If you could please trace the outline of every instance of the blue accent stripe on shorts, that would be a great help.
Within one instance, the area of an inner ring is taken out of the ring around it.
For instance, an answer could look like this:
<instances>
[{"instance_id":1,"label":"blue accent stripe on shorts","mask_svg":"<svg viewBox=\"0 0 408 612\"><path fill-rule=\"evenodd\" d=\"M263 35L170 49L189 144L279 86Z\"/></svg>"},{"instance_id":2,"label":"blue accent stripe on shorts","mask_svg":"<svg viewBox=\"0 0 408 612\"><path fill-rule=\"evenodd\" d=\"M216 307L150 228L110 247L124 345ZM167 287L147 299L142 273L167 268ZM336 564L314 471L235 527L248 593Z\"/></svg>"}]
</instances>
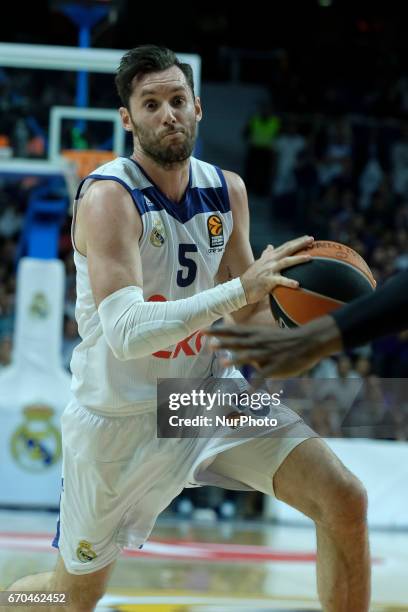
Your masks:
<instances>
[{"instance_id":1,"label":"blue accent stripe on shorts","mask_svg":"<svg viewBox=\"0 0 408 612\"><path fill-rule=\"evenodd\" d=\"M59 549L60 527L60 509L61 499L61 495L60 493L59 506L59 513L57 523L56 536L55 534L54 538L51 543L52 547ZM61 484L62 492L64 489L64 480L62 477Z\"/></svg>"}]
</instances>

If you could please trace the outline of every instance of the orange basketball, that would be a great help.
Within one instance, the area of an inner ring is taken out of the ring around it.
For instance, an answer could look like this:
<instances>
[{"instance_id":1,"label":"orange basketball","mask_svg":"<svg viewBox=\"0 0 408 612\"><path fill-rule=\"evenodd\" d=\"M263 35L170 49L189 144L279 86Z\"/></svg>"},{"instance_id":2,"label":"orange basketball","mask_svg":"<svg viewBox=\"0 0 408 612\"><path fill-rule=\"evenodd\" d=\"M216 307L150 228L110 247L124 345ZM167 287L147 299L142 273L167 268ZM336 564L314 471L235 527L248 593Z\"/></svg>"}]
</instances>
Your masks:
<instances>
[{"instance_id":1,"label":"orange basketball","mask_svg":"<svg viewBox=\"0 0 408 612\"><path fill-rule=\"evenodd\" d=\"M304 264L294 266L282 271L282 275L295 280L299 281L299 288L295 289L279 286L270 295L270 302L273 315L280 325L284 327L292 327L301 325L321 316L328 314L345 304L374 290L376 283L371 271L364 259L356 251L345 245L331 241L316 241L308 248L300 251L296 254L308 253L312 256L312 260Z\"/></svg>"}]
</instances>

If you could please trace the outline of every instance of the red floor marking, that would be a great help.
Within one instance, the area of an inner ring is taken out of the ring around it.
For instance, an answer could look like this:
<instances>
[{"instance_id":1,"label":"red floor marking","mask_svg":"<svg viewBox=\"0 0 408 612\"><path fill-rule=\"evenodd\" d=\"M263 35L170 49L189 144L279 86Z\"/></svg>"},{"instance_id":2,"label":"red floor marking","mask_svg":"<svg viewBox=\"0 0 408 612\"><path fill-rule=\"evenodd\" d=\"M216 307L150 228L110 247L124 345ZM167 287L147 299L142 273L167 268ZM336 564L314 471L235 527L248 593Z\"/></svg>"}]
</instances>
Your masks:
<instances>
[{"instance_id":1,"label":"red floor marking","mask_svg":"<svg viewBox=\"0 0 408 612\"><path fill-rule=\"evenodd\" d=\"M134 550L124 549L122 555L126 557L157 558L179 560L202 560L220 562L274 562L313 563L317 560L314 552L294 551L281 551L265 546L224 543L214 543L177 540L171 540L150 540L144 545L142 550ZM7 549L44 552L57 551L51 545L54 534L42 533L0 532L0 549ZM382 563L383 559L376 558L371 561L374 563Z\"/></svg>"}]
</instances>

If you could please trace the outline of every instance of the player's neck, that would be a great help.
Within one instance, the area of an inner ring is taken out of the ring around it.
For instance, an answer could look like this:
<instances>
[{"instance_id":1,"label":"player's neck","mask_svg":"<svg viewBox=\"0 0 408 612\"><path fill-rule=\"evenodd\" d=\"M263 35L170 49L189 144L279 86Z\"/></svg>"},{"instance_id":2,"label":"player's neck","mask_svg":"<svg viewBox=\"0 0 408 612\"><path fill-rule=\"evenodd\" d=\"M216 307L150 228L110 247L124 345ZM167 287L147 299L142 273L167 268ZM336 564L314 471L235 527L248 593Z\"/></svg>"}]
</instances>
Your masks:
<instances>
[{"instance_id":1,"label":"player's neck","mask_svg":"<svg viewBox=\"0 0 408 612\"><path fill-rule=\"evenodd\" d=\"M178 203L182 198L187 188L189 180L189 169L190 163L189 159L179 163L166 166L162 166L158 164L152 159L140 152L134 151L132 156L142 167L158 188L171 200Z\"/></svg>"}]
</instances>

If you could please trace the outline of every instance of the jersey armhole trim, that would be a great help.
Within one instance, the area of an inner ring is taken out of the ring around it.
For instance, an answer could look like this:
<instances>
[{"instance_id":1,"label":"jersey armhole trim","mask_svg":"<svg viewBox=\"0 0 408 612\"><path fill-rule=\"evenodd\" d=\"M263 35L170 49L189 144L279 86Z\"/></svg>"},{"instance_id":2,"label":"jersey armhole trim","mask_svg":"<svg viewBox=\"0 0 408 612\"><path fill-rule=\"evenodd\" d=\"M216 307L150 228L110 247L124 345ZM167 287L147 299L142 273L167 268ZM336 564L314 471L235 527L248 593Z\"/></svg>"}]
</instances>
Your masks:
<instances>
[{"instance_id":1,"label":"jersey armhole trim","mask_svg":"<svg viewBox=\"0 0 408 612\"><path fill-rule=\"evenodd\" d=\"M134 202L133 194L131 189L127 183L118 177L110 175L89 174L80 184L77 194L77 200L79 195L80 191L85 181L90 180L112 180L122 185L131 196Z\"/></svg>"},{"instance_id":2,"label":"jersey armhole trim","mask_svg":"<svg viewBox=\"0 0 408 612\"><path fill-rule=\"evenodd\" d=\"M216 166L214 166L215 169L220 179L222 188L223 195L226 206L226 211L230 211L231 210L229 194L227 185L224 174L220 168Z\"/></svg>"}]
</instances>

